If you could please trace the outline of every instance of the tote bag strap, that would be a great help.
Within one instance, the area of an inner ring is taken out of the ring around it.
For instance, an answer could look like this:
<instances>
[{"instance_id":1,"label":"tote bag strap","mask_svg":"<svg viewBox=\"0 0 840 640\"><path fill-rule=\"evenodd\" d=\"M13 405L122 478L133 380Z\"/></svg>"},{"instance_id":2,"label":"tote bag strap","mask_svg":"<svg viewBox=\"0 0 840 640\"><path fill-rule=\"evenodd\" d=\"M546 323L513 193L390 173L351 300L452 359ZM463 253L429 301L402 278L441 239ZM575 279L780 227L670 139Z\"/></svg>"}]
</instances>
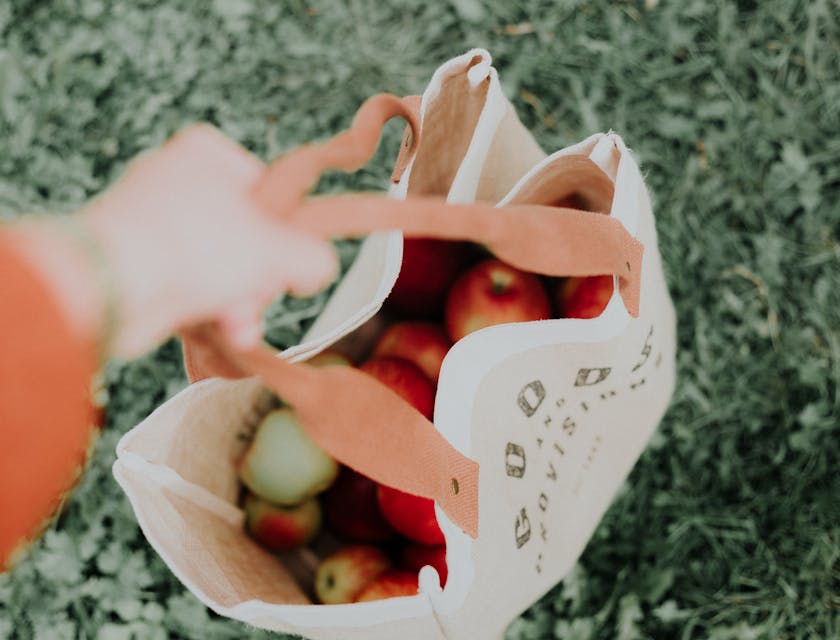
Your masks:
<instances>
[{"instance_id":1,"label":"tote bag strap","mask_svg":"<svg viewBox=\"0 0 840 640\"><path fill-rule=\"evenodd\" d=\"M400 116L408 122L400 152L400 161L404 170L418 148L420 137L420 96L397 97L390 94L379 94L367 100L357 112L350 129L322 143L305 145L271 163L260 181L254 186L253 197L271 211L284 211L299 205L325 170L340 169L348 172L358 170L366 164L374 154L383 125L394 117ZM184 365L190 383L222 375L217 356L195 344L186 332L181 332Z\"/></svg>"},{"instance_id":2,"label":"tote bag strap","mask_svg":"<svg viewBox=\"0 0 840 640\"><path fill-rule=\"evenodd\" d=\"M511 205L501 208L485 204L446 204L442 198L416 197L398 200L379 195L337 196L305 199L310 188L324 171L334 169L355 170L367 163L374 153L382 125L396 114L406 118L412 131L410 153L414 153L420 143L419 113L412 107L412 98L402 99L381 93L362 105L350 129L323 143L301 147L275 160L255 185L254 196L264 208L293 225L326 238L338 236L365 236L376 230L400 230L407 236L473 241L487 245L496 256L518 268L549 276L575 276L616 275L619 280L619 292L628 311L634 317L638 316L643 247L614 216L568 208L539 205ZM613 193L613 182L588 158L573 155L557 158L555 171L587 182L589 187Z\"/></svg>"},{"instance_id":3,"label":"tote bag strap","mask_svg":"<svg viewBox=\"0 0 840 640\"><path fill-rule=\"evenodd\" d=\"M406 127L400 149L391 177L391 182L395 184L399 183L416 150L414 125L408 124ZM402 100L407 109L413 114L414 121L418 124L418 129L422 126L421 113L422 96L418 95L406 96Z\"/></svg>"},{"instance_id":4,"label":"tote bag strap","mask_svg":"<svg viewBox=\"0 0 840 640\"><path fill-rule=\"evenodd\" d=\"M438 198L412 198L402 201L371 195L341 196L305 200L306 194L322 172L329 169L356 170L373 155L382 125L395 114L406 118L413 131L413 149L419 144L419 122L404 102L392 96L375 96L361 107L351 129L322 144L302 147L273 162L255 186L254 195L264 208L300 228L327 237L340 235L363 236L380 229L402 229L406 235L484 242L497 256L519 268L551 276L617 275L621 297L631 315L637 315L643 246L614 218L597 213L533 205L496 208L489 205L448 205ZM258 375L277 394L296 409L308 434L333 457L380 483L436 501L452 521L473 538L478 534L478 464L456 450L435 428L433 424L394 393L359 370L346 367L315 368L286 361L266 346L236 352L212 323L186 329L183 333L187 363L201 353L200 374L235 378ZM569 158L568 171L586 172L585 159ZM612 182L604 176L604 188L612 189Z\"/></svg>"}]
</instances>

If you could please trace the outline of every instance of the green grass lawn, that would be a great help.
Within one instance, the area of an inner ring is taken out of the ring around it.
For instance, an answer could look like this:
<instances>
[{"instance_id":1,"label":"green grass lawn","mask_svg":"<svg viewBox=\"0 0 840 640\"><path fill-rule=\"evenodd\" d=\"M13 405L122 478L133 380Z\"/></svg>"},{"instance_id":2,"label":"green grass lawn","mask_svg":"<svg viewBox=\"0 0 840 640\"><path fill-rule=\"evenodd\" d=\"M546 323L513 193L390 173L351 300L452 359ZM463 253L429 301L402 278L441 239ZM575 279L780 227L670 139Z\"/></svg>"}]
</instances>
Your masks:
<instances>
[{"instance_id":1,"label":"green grass lawn","mask_svg":"<svg viewBox=\"0 0 840 640\"><path fill-rule=\"evenodd\" d=\"M507 93L543 147L550 151L612 127L637 153L653 194L668 280L679 315L679 381L670 412L571 575L510 626L509 639L689 640L840 639L840 59L840 6L836 0L430 0L206 0L2 0L0 9L0 220L31 212L72 210L108 185L131 157L191 121L208 120L267 159L302 142L326 136L347 126L358 103L374 92L418 93L440 62L475 45L493 52ZM117 438L185 384L178 345L172 342L136 362L109 367L110 417L91 467L60 520L12 574L0 577L0 639L165 639L265 638L271 635L213 615L185 590L147 544L110 472ZM394 123L374 164L354 176L330 176L323 189L383 188L400 132ZM294 342L320 307L316 299L279 305L270 315L275 341Z\"/></svg>"}]
</instances>

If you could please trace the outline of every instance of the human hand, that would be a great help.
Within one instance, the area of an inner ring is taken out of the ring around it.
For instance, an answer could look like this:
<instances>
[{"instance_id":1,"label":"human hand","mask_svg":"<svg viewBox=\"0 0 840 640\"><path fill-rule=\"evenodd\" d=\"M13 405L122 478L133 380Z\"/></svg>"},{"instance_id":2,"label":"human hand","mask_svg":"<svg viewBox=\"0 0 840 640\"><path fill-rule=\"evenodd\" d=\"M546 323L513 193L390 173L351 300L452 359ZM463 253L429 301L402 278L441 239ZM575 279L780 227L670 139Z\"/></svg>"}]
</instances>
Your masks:
<instances>
[{"instance_id":1,"label":"human hand","mask_svg":"<svg viewBox=\"0 0 840 640\"><path fill-rule=\"evenodd\" d=\"M250 346L262 338L261 311L281 291L308 296L328 284L337 273L337 259L330 244L284 224L259 207L251 192L264 167L260 160L210 126L198 124L178 134L161 148L136 158L115 185L80 212L77 223L98 242L113 279L117 296L118 321L112 346L116 356L134 357L181 327L201 321L217 320L229 339L240 346ZM78 279L62 283L60 296L78 308L91 292L77 290L82 286ZM44 261L55 260L59 251L46 251L43 242L39 242ZM68 276L68 264L53 267L57 278ZM56 234L52 234L53 247L60 249ZM86 286L94 286L88 276Z\"/></svg>"}]
</instances>

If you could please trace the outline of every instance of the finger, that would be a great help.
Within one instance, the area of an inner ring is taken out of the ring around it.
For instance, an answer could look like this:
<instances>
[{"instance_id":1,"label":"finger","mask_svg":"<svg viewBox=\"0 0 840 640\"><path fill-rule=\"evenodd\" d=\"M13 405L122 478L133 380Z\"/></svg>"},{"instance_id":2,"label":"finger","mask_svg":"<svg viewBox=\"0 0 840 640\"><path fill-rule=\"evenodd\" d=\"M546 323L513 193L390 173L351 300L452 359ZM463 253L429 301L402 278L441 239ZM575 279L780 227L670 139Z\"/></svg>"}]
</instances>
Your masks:
<instances>
[{"instance_id":1,"label":"finger","mask_svg":"<svg viewBox=\"0 0 840 640\"><path fill-rule=\"evenodd\" d=\"M261 160L235 141L210 124L202 123L188 126L178 132L166 142L162 149L168 151L170 156L182 159L186 157L193 159L196 166L201 167L203 171L213 170L220 174L246 181L253 181L265 168Z\"/></svg>"},{"instance_id":2,"label":"finger","mask_svg":"<svg viewBox=\"0 0 840 640\"><path fill-rule=\"evenodd\" d=\"M237 348L244 350L255 347L262 341L263 333L262 318L261 314L262 308L260 304L253 302L242 302L224 312L219 320L219 325L229 342Z\"/></svg>"},{"instance_id":3,"label":"finger","mask_svg":"<svg viewBox=\"0 0 840 640\"><path fill-rule=\"evenodd\" d=\"M283 274L284 281L290 293L299 297L311 296L326 288L339 274L339 259L332 244L305 233L288 230L281 246L283 250L273 252L277 273Z\"/></svg>"}]
</instances>

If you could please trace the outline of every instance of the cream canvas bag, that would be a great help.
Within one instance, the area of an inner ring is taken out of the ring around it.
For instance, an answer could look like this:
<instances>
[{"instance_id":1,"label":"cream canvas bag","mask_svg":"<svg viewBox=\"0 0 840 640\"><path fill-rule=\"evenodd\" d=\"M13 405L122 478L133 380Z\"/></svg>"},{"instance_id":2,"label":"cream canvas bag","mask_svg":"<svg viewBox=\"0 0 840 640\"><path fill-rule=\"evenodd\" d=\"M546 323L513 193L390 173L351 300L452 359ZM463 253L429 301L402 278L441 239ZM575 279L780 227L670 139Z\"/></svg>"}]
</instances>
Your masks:
<instances>
[{"instance_id":1,"label":"cream canvas bag","mask_svg":"<svg viewBox=\"0 0 840 640\"><path fill-rule=\"evenodd\" d=\"M499 638L510 621L567 574L662 416L674 383L674 315L663 277L650 202L634 158L618 136L600 134L545 158L503 97L486 52L473 51L440 67L422 99L419 123L410 105L387 102L375 119L359 117L352 131L320 149L308 150L269 169L266 183L285 186L282 194L268 188L265 195L293 223L317 232L361 235L375 229L403 228L409 234L484 241L502 259L547 275L615 274L616 289L604 314L592 320L561 319L490 327L461 339L448 354L441 371L433 427L416 412L355 370L321 372L287 360L306 358L353 331L375 314L400 270L399 233L379 233L367 240L357 261L302 346L279 359L268 352L236 354L206 331L196 331L187 343L193 376L224 375L197 382L166 403L122 439L113 472L130 500L147 539L184 584L215 612L260 627L316 639ZM444 590L431 566L421 571L419 595L351 605L311 605L308 585L319 549L298 551L279 560L245 536L235 464L270 401L272 389L299 410L311 436L338 459L381 482L437 500L438 519L446 537L449 577ZM300 196L325 165L353 168L373 151L365 148L385 118L400 111L412 124L391 191L400 206L360 196L285 207L291 169L312 173L302 184ZM481 107L463 151L454 151L445 171L435 171L434 126L473 101ZM328 403L348 408L342 420L325 425L320 414ZM573 192L593 214L552 207ZM499 207L454 204L473 200L498 201ZM446 194L451 206L421 197Z\"/></svg>"}]
</instances>

